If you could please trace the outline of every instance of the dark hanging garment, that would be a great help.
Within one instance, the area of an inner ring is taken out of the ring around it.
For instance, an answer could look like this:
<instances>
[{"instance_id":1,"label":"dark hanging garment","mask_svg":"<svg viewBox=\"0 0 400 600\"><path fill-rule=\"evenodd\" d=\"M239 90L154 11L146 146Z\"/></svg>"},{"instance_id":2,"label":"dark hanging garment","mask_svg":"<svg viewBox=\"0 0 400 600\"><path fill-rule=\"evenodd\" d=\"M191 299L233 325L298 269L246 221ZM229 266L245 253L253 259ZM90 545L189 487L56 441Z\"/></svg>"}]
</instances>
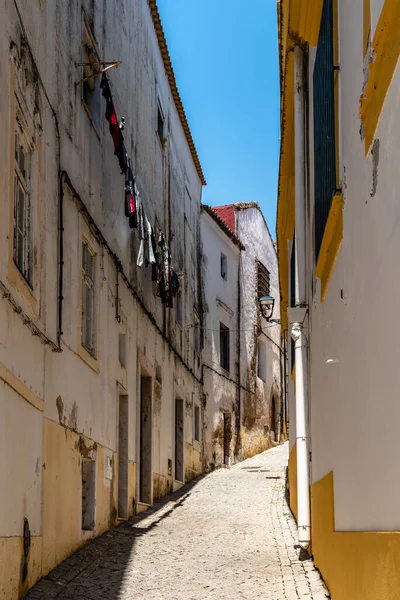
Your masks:
<instances>
[{"instance_id":1,"label":"dark hanging garment","mask_svg":"<svg viewBox=\"0 0 400 600\"><path fill-rule=\"evenodd\" d=\"M125 215L127 218L132 216L135 212L136 208L135 196L134 187L134 180L133 173L131 167L131 162L128 158L128 168L126 172L125 185Z\"/></svg>"},{"instance_id":2,"label":"dark hanging garment","mask_svg":"<svg viewBox=\"0 0 400 600\"><path fill-rule=\"evenodd\" d=\"M124 142L124 140L113 102L112 96L107 77L105 73L103 73L100 86L102 90L102 94L106 100L106 107L105 118L110 124L109 128L114 144L114 152L118 159L120 167L122 173L126 173L128 166L128 159Z\"/></svg>"}]
</instances>

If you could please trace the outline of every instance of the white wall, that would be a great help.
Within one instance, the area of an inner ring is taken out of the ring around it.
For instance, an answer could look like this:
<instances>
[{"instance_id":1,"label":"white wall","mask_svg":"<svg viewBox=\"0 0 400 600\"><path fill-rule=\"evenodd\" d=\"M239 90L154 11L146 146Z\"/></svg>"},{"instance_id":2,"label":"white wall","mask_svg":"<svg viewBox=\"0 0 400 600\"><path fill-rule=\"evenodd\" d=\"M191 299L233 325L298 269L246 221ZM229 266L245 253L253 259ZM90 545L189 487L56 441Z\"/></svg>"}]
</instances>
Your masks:
<instances>
[{"instance_id":1,"label":"white wall","mask_svg":"<svg viewBox=\"0 0 400 600\"><path fill-rule=\"evenodd\" d=\"M4 125L0 153L0 179L3 183L0 201L0 280L10 289L16 302L54 343L57 335L59 173L64 169L97 226L121 262L121 267L159 328L169 338L170 346L161 336L119 276L121 324L116 321L116 266L104 247L89 230L78 201L64 182L64 284L62 353L56 354L31 333L4 299L0 299L0 361L44 402L44 417L68 427L110 449L117 450L117 381L129 396L129 460L137 461L138 364L143 356L152 376L157 363L162 367L162 401L156 421L154 466L161 475L168 475L168 458L174 459L174 389L178 382L190 407L193 395L200 398L201 359L195 354L191 329L194 307L199 308L197 276L201 184L172 95L146 0L124 0L117 5L84 0L83 5L103 60L122 60L121 66L108 72L118 118L126 117L125 142L150 221L164 231L171 250L173 267L185 274L183 285L183 328L176 326L175 309L164 312L151 278L151 268L137 268L138 231L129 229L123 206L124 177L120 173L105 115L105 100L101 98L100 128L97 135L81 102L81 87L74 84L81 79L81 69L74 64L81 61L82 35L81 3L43 3L20 0L18 4L42 85L32 74L35 68L28 52L19 45L23 31L13 4L0 1L0 49L4 59L1 64L0 115ZM18 95L26 104L25 110L37 128L39 207L35 220L36 309L32 309L21 290L25 285L14 286L9 277L9 226L13 208L10 199L13 165L11 105L13 97L10 41L16 45ZM0 535L22 535L22 515L28 513L33 534L41 534L40 510L41 458L43 416L11 391L1 392L2 414L7 407L10 430L3 436L2 471L11 473L15 481L1 494ZM80 288L81 266L79 254L84 230L98 252L97 276L98 370L93 370L79 355ZM156 135L157 98L164 109L168 139L164 152ZM118 366L118 333L126 333L127 353L126 370ZM23 441L17 453L15 447L16 435Z\"/></svg>"},{"instance_id":2,"label":"white wall","mask_svg":"<svg viewBox=\"0 0 400 600\"><path fill-rule=\"evenodd\" d=\"M281 352L280 325L269 323L260 317L260 310L257 293L257 261L261 262L270 272L270 295L276 298L272 318L280 319L280 297L278 275L278 265L276 251L265 221L259 209L255 207L237 209L236 215L237 223L237 233L245 248L242 254L241 273L242 288L241 301L241 327L242 331L241 380L242 386L254 393L257 388L263 393L260 425L269 424L269 412L273 394L277 397L279 404L281 393ZM267 377L265 383L257 378L256 352L257 344L254 332L256 324L261 328L264 334L259 334L265 339L267 348ZM243 416L245 417L247 407L243 406ZM250 398L244 401L253 402ZM281 410L278 406L276 412Z\"/></svg>"},{"instance_id":3,"label":"white wall","mask_svg":"<svg viewBox=\"0 0 400 600\"><path fill-rule=\"evenodd\" d=\"M205 425L204 430L206 455L209 465L223 464L223 412L230 412L232 420L232 434L234 434L235 420L235 413L238 397L237 363L238 359L237 336L238 322L237 318L238 296L238 272L240 250L206 211L201 212L201 230L205 304L203 360L205 364L215 370L204 368L204 391L206 395ZM230 328L230 369L228 374L220 365L220 322ZM227 280L221 276L221 252L227 257ZM235 441L233 436L232 451Z\"/></svg>"},{"instance_id":4,"label":"white wall","mask_svg":"<svg viewBox=\"0 0 400 600\"><path fill-rule=\"evenodd\" d=\"M345 204L343 218L343 240L323 305L317 294L312 305L311 360L311 403L313 459L312 466L312 481L317 481L330 471L334 471L335 493L335 524L337 530L398 530L400 526L398 503L400 482L397 476L399 448L398 423L399 418L398 387L398 301L400 290L398 272L400 208L398 194L398 148L400 144L398 97L400 86L400 69L398 65L387 95L375 135L380 142L379 164L374 163L377 182L375 195L373 191L374 162L370 152L365 158L363 140L360 135L359 105L363 82L362 32L362 4L340 1L341 86L342 118L341 128L343 155L343 188ZM372 3L373 14L380 9L382 2Z\"/></svg>"}]
</instances>

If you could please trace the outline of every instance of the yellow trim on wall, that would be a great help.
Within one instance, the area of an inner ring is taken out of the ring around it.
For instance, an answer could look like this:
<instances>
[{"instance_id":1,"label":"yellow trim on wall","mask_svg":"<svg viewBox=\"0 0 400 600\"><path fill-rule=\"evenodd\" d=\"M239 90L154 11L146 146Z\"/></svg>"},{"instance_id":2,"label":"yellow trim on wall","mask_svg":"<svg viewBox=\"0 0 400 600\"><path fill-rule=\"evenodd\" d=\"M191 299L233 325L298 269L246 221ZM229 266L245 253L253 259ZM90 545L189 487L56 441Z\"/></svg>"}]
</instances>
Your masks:
<instances>
[{"instance_id":1,"label":"yellow trim on wall","mask_svg":"<svg viewBox=\"0 0 400 600\"><path fill-rule=\"evenodd\" d=\"M312 543L315 564L321 572L334 600L398 600L400 585L400 532L335 532L334 511L334 477L332 471L319 481L313 484L311 489Z\"/></svg>"},{"instance_id":2,"label":"yellow trim on wall","mask_svg":"<svg viewBox=\"0 0 400 600\"><path fill-rule=\"evenodd\" d=\"M277 237L279 272L281 300L281 322L283 330L287 328L288 284L289 265L287 243L293 239L294 229L294 118L294 60L293 51L295 43L307 43L311 46L317 46L323 5L323 0L280 0L278 11L279 19L279 35L281 70L281 143L277 219Z\"/></svg>"},{"instance_id":3,"label":"yellow trim on wall","mask_svg":"<svg viewBox=\"0 0 400 600\"><path fill-rule=\"evenodd\" d=\"M0 363L0 379L4 381L8 385L19 395L30 404L39 411L44 412L44 400L42 399L25 385L19 378L6 367Z\"/></svg>"},{"instance_id":4,"label":"yellow trim on wall","mask_svg":"<svg viewBox=\"0 0 400 600\"><path fill-rule=\"evenodd\" d=\"M297 522L297 513L297 448L296 441L289 454L288 469L289 498L290 508Z\"/></svg>"},{"instance_id":5,"label":"yellow trim on wall","mask_svg":"<svg viewBox=\"0 0 400 600\"><path fill-rule=\"evenodd\" d=\"M385 99L395 71L400 53L400 9L398 0L385 0L372 42L372 61L369 66L369 76L361 98L360 109L360 114L364 129L365 143L365 154L367 154L371 146Z\"/></svg>"},{"instance_id":6,"label":"yellow trim on wall","mask_svg":"<svg viewBox=\"0 0 400 600\"><path fill-rule=\"evenodd\" d=\"M339 250L343 235L343 196L337 193L333 198L332 205L328 216L320 251L316 268L316 275L321 281L321 302L324 301L328 285Z\"/></svg>"},{"instance_id":7,"label":"yellow trim on wall","mask_svg":"<svg viewBox=\"0 0 400 600\"><path fill-rule=\"evenodd\" d=\"M1 600L17 600L25 596L29 588L33 586L42 575L41 568L41 559L42 537L38 536L31 536L31 544L28 555L27 564L27 579L23 584L21 576L23 558L24 554L23 549L23 536L19 537L0 537L0 580L1 582L0 595Z\"/></svg>"}]
</instances>

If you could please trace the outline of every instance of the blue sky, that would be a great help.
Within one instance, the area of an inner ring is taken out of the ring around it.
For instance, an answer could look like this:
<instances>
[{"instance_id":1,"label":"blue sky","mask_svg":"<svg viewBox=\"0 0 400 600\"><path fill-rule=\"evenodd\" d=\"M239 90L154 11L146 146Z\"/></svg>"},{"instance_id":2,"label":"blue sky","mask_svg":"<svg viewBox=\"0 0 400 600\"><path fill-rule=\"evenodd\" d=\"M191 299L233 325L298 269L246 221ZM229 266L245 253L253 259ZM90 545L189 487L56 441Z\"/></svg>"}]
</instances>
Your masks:
<instances>
[{"instance_id":1,"label":"blue sky","mask_svg":"<svg viewBox=\"0 0 400 600\"><path fill-rule=\"evenodd\" d=\"M275 228L279 147L279 86L276 0L169 0L157 0L179 89L208 186L203 189L203 203L217 205L241 201L258 201L267 220L271 233L275 238Z\"/></svg>"}]
</instances>

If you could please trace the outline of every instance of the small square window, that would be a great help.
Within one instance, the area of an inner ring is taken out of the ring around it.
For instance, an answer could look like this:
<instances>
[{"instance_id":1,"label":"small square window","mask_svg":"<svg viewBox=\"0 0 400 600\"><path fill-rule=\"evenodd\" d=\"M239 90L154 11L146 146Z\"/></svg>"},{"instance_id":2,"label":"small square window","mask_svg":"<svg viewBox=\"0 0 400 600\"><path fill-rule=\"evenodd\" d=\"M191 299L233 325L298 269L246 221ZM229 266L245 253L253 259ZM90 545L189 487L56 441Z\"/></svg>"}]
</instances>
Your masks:
<instances>
[{"instance_id":1,"label":"small square window","mask_svg":"<svg viewBox=\"0 0 400 600\"><path fill-rule=\"evenodd\" d=\"M228 273L228 269L227 258L225 254L221 253L221 277L225 280L227 280Z\"/></svg>"},{"instance_id":2,"label":"small square window","mask_svg":"<svg viewBox=\"0 0 400 600\"><path fill-rule=\"evenodd\" d=\"M160 140L162 144L164 144L165 138L165 126L164 128L165 121L163 112L159 103L158 103L157 124L157 132Z\"/></svg>"},{"instance_id":3,"label":"small square window","mask_svg":"<svg viewBox=\"0 0 400 600\"><path fill-rule=\"evenodd\" d=\"M222 323L220 323L220 364L223 369L228 372L230 371L230 332L229 328Z\"/></svg>"},{"instance_id":4,"label":"small square window","mask_svg":"<svg viewBox=\"0 0 400 600\"><path fill-rule=\"evenodd\" d=\"M200 442L200 408L197 404L194 407L194 440L198 442Z\"/></svg>"}]
</instances>

